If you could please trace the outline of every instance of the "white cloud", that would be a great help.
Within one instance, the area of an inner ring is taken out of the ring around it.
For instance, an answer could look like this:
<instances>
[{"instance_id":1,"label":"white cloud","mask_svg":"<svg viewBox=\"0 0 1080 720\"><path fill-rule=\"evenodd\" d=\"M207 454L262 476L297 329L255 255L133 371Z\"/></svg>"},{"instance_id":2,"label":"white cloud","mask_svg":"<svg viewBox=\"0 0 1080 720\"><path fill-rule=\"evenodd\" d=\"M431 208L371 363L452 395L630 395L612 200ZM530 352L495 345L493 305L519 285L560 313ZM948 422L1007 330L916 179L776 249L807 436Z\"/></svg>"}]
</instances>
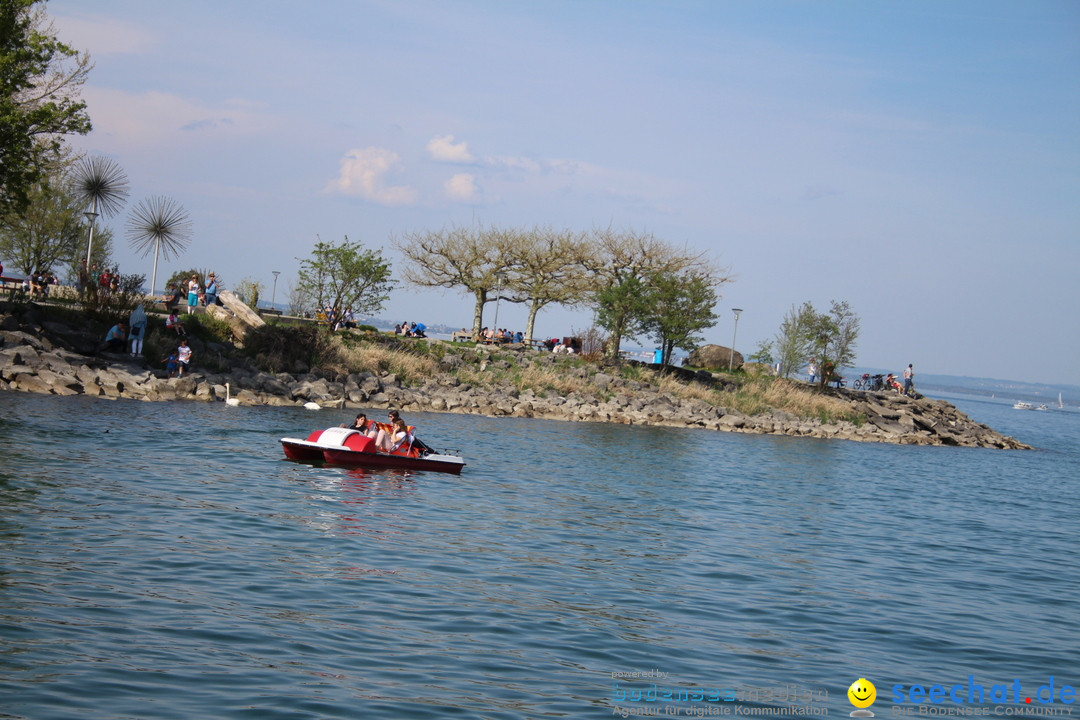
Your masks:
<instances>
[{"instance_id":1,"label":"white cloud","mask_svg":"<svg viewBox=\"0 0 1080 720\"><path fill-rule=\"evenodd\" d=\"M478 189L474 175L467 173L461 173L455 175L444 183L444 188L448 197L454 200L461 201L470 201L475 199Z\"/></svg>"},{"instance_id":2,"label":"white cloud","mask_svg":"<svg viewBox=\"0 0 1080 720\"><path fill-rule=\"evenodd\" d=\"M371 147L360 149L353 149L347 152L340 162L339 176L326 185L325 192L356 196L384 205L391 206L413 204L416 200L416 190L408 186L386 186L385 177L398 165L399 157L395 152L384 148Z\"/></svg>"},{"instance_id":3,"label":"white cloud","mask_svg":"<svg viewBox=\"0 0 1080 720\"><path fill-rule=\"evenodd\" d=\"M426 148L431 157L438 162L463 163L472 163L475 158L469 151L465 141L455 144L453 135L433 137L428 143Z\"/></svg>"},{"instance_id":4,"label":"white cloud","mask_svg":"<svg viewBox=\"0 0 1080 720\"><path fill-rule=\"evenodd\" d=\"M111 55L138 54L153 49L157 41L156 35L140 26L121 19L68 16L58 15L52 17L60 39L77 50L93 49L92 56L101 57Z\"/></svg>"}]
</instances>

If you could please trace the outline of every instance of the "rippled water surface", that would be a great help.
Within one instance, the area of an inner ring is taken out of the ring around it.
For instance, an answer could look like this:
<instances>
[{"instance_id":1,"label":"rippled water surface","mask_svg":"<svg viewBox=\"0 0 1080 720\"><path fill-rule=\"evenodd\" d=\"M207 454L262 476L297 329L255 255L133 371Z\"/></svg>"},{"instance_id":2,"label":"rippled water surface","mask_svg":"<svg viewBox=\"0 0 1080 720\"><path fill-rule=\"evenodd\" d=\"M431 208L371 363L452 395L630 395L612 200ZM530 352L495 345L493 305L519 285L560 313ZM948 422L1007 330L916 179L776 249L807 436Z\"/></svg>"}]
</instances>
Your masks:
<instances>
[{"instance_id":1,"label":"rippled water surface","mask_svg":"<svg viewBox=\"0 0 1080 720\"><path fill-rule=\"evenodd\" d=\"M829 694L821 704L838 717L847 715L846 687L857 677L877 678L879 697L894 683L1006 682L1080 684L1077 539L1080 412L1018 412L1001 403L954 399L971 416L1040 448L1031 452L904 447L680 430L429 414L408 416L431 444L461 451L470 463L461 476L320 468L284 461L277 439L345 420L344 413L179 403L153 404L0 393L0 718L484 718L609 717L618 691L611 673L660 669L668 685L687 687L802 687Z\"/></svg>"}]
</instances>

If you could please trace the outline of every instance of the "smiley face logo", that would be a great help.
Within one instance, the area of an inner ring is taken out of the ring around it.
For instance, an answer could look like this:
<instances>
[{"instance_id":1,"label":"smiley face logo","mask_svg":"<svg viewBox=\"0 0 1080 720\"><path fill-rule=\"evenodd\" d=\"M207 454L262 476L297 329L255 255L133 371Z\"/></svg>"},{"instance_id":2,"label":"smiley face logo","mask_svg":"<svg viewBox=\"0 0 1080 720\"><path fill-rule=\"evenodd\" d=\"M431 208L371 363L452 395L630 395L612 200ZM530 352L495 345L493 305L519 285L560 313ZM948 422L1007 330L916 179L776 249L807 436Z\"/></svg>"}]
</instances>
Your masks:
<instances>
[{"instance_id":1,"label":"smiley face logo","mask_svg":"<svg viewBox=\"0 0 1080 720\"><path fill-rule=\"evenodd\" d=\"M864 678L861 678L851 684L848 690L848 697L851 704L857 708L863 709L868 707L874 703L876 699L876 688L872 683Z\"/></svg>"}]
</instances>

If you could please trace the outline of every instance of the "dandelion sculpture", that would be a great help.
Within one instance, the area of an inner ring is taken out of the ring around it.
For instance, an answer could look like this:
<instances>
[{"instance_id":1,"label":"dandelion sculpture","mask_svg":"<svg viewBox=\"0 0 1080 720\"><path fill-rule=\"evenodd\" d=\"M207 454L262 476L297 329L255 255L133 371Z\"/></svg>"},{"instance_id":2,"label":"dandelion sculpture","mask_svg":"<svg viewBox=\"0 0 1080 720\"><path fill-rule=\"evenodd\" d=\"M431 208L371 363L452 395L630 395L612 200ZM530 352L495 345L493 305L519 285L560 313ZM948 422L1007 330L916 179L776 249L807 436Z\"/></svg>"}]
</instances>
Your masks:
<instances>
[{"instance_id":1,"label":"dandelion sculpture","mask_svg":"<svg viewBox=\"0 0 1080 720\"><path fill-rule=\"evenodd\" d=\"M75 188L79 197L91 205L91 209L84 213L89 221L90 226L86 260L87 267L90 267L95 221L98 216L111 217L120 211L128 196L129 183L124 170L113 160L98 156L84 158L77 163L74 170Z\"/></svg>"},{"instance_id":2,"label":"dandelion sculpture","mask_svg":"<svg viewBox=\"0 0 1080 720\"><path fill-rule=\"evenodd\" d=\"M188 244L192 230L188 214L180 205L170 198L158 196L142 200L134 209L127 223L127 233L132 247L144 256L153 248L154 252L154 264L150 292L155 293L158 258L163 251L166 260L171 256L177 256Z\"/></svg>"}]
</instances>

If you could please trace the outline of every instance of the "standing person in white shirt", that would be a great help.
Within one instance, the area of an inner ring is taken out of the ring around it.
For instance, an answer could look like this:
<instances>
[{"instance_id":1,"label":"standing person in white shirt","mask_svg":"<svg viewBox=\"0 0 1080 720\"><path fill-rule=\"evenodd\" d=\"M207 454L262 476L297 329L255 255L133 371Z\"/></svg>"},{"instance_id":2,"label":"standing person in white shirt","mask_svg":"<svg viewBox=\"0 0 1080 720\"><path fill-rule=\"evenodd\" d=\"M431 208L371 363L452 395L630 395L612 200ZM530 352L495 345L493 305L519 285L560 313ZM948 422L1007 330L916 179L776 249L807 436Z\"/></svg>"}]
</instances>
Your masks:
<instances>
[{"instance_id":1,"label":"standing person in white shirt","mask_svg":"<svg viewBox=\"0 0 1080 720\"><path fill-rule=\"evenodd\" d=\"M177 350L178 361L179 367L177 376L182 377L189 368L193 352L191 348L187 344L187 339L182 339Z\"/></svg>"}]
</instances>

